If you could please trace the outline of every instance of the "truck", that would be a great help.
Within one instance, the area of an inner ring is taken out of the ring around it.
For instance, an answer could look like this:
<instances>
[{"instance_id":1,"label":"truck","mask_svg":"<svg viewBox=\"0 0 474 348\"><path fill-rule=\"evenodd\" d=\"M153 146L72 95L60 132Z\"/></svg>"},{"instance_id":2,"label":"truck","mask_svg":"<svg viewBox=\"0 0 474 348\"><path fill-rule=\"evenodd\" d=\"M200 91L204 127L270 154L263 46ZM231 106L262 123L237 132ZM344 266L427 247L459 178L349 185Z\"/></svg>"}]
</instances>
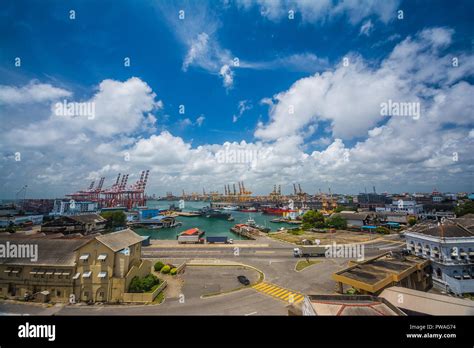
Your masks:
<instances>
[{"instance_id":1,"label":"truck","mask_svg":"<svg viewBox=\"0 0 474 348\"><path fill-rule=\"evenodd\" d=\"M324 256L327 250L325 246L315 245L303 245L298 248L294 248L293 251L294 257L315 257Z\"/></svg>"},{"instance_id":2,"label":"truck","mask_svg":"<svg viewBox=\"0 0 474 348\"><path fill-rule=\"evenodd\" d=\"M227 236L208 236L207 238L206 236L206 241L211 244L213 243L217 243L232 244L233 242L233 240L228 238Z\"/></svg>"},{"instance_id":3,"label":"truck","mask_svg":"<svg viewBox=\"0 0 474 348\"><path fill-rule=\"evenodd\" d=\"M205 240L198 235L181 235L179 236L178 237L178 242L179 244L190 243L203 243L204 241Z\"/></svg>"}]
</instances>

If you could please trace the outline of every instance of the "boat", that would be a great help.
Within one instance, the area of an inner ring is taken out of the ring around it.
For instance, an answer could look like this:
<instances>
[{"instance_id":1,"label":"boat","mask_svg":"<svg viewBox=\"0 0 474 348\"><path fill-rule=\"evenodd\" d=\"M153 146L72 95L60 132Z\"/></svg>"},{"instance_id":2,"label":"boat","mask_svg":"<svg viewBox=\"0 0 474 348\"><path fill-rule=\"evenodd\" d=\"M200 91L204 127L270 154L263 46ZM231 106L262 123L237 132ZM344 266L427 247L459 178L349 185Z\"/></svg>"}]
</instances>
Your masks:
<instances>
[{"instance_id":1,"label":"boat","mask_svg":"<svg viewBox=\"0 0 474 348\"><path fill-rule=\"evenodd\" d=\"M247 225L252 227L256 226L256 223L254 219L250 217L249 218L246 222Z\"/></svg>"},{"instance_id":2,"label":"boat","mask_svg":"<svg viewBox=\"0 0 474 348\"><path fill-rule=\"evenodd\" d=\"M254 207L247 207L249 208L244 208L238 210L241 212L257 212L257 209Z\"/></svg>"},{"instance_id":3,"label":"boat","mask_svg":"<svg viewBox=\"0 0 474 348\"><path fill-rule=\"evenodd\" d=\"M225 206L224 205L223 210L227 210L234 211L239 209L239 207L237 206L227 205L229 206Z\"/></svg>"},{"instance_id":4,"label":"boat","mask_svg":"<svg viewBox=\"0 0 474 348\"><path fill-rule=\"evenodd\" d=\"M296 211L298 210L287 209L289 208L262 208L262 210L263 214L276 215L282 215L286 213L298 212Z\"/></svg>"},{"instance_id":5,"label":"boat","mask_svg":"<svg viewBox=\"0 0 474 348\"><path fill-rule=\"evenodd\" d=\"M203 216L207 217L208 218L218 218L223 219L230 220L232 217L230 213L223 212L218 210L208 208L202 210Z\"/></svg>"}]
</instances>

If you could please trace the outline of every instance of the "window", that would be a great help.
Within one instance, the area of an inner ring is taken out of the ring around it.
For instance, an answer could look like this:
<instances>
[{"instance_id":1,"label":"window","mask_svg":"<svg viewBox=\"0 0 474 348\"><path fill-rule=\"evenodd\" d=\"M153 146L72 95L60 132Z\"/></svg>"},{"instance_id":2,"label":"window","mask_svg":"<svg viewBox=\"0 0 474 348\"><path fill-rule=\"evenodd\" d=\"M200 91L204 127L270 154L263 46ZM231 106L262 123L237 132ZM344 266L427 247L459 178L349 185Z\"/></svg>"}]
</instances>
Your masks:
<instances>
[{"instance_id":1,"label":"window","mask_svg":"<svg viewBox=\"0 0 474 348\"><path fill-rule=\"evenodd\" d=\"M92 272L90 271L86 271L88 272L84 272L83 277L84 278L90 278L92 274Z\"/></svg>"},{"instance_id":2,"label":"window","mask_svg":"<svg viewBox=\"0 0 474 348\"><path fill-rule=\"evenodd\" d=\"M107 256L107 254L101 254L98 256L98 260L102 262L104 262L106 260Z\"/></svg>"},{"instance_id":3,"label":"window","mask_svg":"<svg viewBox=\"0 0 474 348\"><path fill-rule=\"evenodd\" d=\"M107 272L105 271L101 271L103 272L99 272L98 277L101 278L106 278L107 276Z\"/></svg>"},{"instance_id":4,"label":"window","mask_svg":"<svg viewBox=\"0 0 474 348\"><path fill-rule=\"evenodd\" d=\"M61 291L59 290L56 291L56 296L59 297L61 296Z\"/></svg>"}]
</instances>

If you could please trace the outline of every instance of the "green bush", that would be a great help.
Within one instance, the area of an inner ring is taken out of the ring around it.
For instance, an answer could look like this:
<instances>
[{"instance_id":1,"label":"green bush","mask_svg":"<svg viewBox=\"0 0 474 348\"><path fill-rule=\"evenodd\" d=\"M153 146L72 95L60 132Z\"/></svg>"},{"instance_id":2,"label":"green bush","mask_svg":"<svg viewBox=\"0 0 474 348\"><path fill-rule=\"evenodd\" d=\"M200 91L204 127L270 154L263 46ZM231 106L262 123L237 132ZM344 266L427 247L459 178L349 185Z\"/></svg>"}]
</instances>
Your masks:
<instances>
[{"instance_id":1,"label":"green bush","mask_svg":"<svg viewBox=\"0 0 474 348\"><path fill-rule=\"evenodd\" d=\"M176 268L172 268L170 271L170 275L176 275L177 273L177 268L175 267Z\"/></svg>"},{"instance_id":2,"label":"green bush","mask_svg":"<svg viewBox=\"0 0 474 348\"><path fill-rule=\"evenodd\" d=\"M335 215L326 219L326 223L329 227L337 229L346 229L347 227L347 220L340 216Z\"/></svg>"},{"instance_id":3,"label":"green bush","mask_svg":"<svg viewBox=\"0 0 474 348\"><path fill-rule=\"evenodd\" d=\"M159 261L157 261L154 266L154 270L157 272L160 272L161 270L165 265L163 262Z\"/></svg>"},{"instance_id":4,"label":"green bush","mask_svg":"<svg viewBox=\"0 0 474 348\"><path fill-rule=\"evenodd\" d=\"M135 276L132 280L129 286L129 290L128 291L132 293L142 293L150 291L155 285L159 284L159 280L155 275L151 274L150 274L142 278L137 277L139 276Z\"/></svg>"},{"instance_id":5,"label":"green bush","mask_svg":"<svg viewBox=\"0 0 474 348\"><path fill-rule=\"evenodd\" d=\"M391 231L387 228L382 226L378 226L376 229L377 234L378 233L385 234L389 234L390 232Z\"/></svg>"},{"instance_id":6,"label":"green bush","mask_svg":"<svg viewBox=\"0 0 474 348\"><path fill-rule=\"evenodd\" d=\"M166 274L168 274L170 272L171 268L169 265L166 265L162 267L161 272L161 273Z\"/></svg>"},{"instance_id":7,"label":"green bush","mask_svg":"<svg viewBox=\"0 0 474 348\"><path fill-rule=\"evenodd\" d=\"M408 220L408 222L410 226L414 226L415 225L417 221L416 218L412 217L411 216Z\"/></svg>"}]
</instances>

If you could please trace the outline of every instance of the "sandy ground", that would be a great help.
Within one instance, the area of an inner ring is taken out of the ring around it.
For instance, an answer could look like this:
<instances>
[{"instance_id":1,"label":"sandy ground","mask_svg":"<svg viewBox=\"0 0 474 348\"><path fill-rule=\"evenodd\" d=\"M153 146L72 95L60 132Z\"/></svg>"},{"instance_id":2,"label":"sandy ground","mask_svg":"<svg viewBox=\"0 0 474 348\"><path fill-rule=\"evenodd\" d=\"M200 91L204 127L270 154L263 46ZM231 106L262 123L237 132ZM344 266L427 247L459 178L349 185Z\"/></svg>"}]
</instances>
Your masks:
<instances>
[{"instance_id":1,"label":"sandy ground","mask_svg":"<svg viewBox=\"0 0 474 348\"><path fill-rule=\"evenodd\" d=\"M339 244L350 243L356 243L365 242L381 237L380 234L360 232L355 232L343 230L338 230L333 233L322 233L305 231L301 234L295 235L287 231L278 233L272 233L270 236L273 238L284 241L297 244L301 244L304 239L313 241L318 240L320 241L320 244L331 244L335 242Z\"/></svg>"}]
</instances>

